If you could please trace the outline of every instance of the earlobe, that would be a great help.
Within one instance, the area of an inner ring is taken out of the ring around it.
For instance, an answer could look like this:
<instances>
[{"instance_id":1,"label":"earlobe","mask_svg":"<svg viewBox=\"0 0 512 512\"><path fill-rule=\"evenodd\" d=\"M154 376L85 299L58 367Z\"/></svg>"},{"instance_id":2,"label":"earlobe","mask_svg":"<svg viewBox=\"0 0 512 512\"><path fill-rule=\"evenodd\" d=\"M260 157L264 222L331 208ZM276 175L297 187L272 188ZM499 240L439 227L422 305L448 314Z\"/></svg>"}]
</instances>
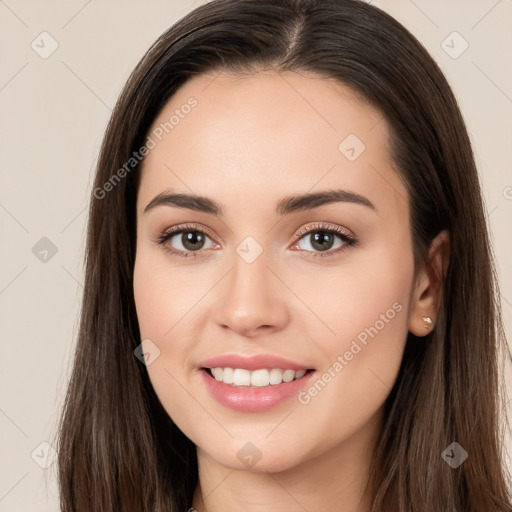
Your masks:
<instances>
[{"instance_id":1,"label":"earlobe","mask_svg":"<svg viewBox=\"0 0 512 512\"><path fill-rule=\"evenodd\" d=\"M435 326L435 322L443 296L444 290L444 282L450 258L450 242L448 230L443 230L434 239L431 244L428 255L427 260L417 278L413 292L409 318L409 331L413 334L419 337L425 336L431 332Z\"/></svg>"}]
</instances>

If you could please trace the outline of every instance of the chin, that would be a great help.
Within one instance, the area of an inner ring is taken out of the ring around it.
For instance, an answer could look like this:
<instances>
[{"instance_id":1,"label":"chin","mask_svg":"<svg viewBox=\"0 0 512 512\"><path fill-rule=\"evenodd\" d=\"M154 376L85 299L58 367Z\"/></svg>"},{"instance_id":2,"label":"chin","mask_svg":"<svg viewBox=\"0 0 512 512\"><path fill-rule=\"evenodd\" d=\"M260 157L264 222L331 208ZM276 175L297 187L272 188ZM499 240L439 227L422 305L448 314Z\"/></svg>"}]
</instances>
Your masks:
<instances>
[{"instance_id":1,"label":"chin","mask_svg":"<svg viewBox=\"0 0 512 512\"><path fill-rule=\"evenodd\" d=\"M243 471L247 471L253 473L277 473L291 469L299 465L304 462L304 454L298 452L296 446L284 447L276 447L264 442L249 442L244 443L237 440L232 447L230 446L219 449L217 444L213 450L203 450L208 456L223 466L232 470Z\"/></svg>"}]
</instances>

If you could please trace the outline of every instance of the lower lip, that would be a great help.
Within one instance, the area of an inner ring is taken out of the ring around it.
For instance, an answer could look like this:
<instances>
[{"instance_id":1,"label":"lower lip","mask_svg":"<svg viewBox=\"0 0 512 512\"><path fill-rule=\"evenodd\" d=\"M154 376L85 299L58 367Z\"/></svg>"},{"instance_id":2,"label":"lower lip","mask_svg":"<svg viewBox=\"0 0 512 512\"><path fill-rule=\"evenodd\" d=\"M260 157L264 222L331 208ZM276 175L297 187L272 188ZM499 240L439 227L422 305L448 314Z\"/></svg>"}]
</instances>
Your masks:
<instances>
[{"instance_id":1,"label":"lower lip","mask_svg":"<svg viewBox=\"0 0 512 512\"><path fill-rule=\"evenodd\" d=\"M201 370L202 377L208 390L212 395L220 404L236 411L253 412L258 412L267 410L275 407L299 392L309 381L316 372L312 370L301 378L287 383L284 382L277 385L271 385L263 387L235 387L216 380L205 370Z\"/></svg>"}]
</instances>

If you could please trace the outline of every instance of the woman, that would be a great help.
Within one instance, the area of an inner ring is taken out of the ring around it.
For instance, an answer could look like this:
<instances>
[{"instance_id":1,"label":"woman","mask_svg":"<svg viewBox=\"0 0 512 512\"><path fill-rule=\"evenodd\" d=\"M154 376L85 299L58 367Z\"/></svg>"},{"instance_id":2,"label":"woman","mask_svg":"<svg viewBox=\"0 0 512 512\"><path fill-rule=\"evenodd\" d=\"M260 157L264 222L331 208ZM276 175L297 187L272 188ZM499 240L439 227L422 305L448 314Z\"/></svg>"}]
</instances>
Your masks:
<instances>
[{"instance_id":1,"label":"woman","mask_svg":"<svg viewBox=\"0 0 512 512\"><path fill-rule=\"evenodd\" d=\"M62 510L142 511L221 510L465 511L512 510L500 445L498 362L504 339L499 312L498 293L476 169L466 128L448 83L428 53L404 27L379 9L356 0L214 0L190 13L160 37L136 67L118 101L104 139L91 200L83 310L74 368L62 417L59 444L59 472Z\"/></svg>"}]
</instances>

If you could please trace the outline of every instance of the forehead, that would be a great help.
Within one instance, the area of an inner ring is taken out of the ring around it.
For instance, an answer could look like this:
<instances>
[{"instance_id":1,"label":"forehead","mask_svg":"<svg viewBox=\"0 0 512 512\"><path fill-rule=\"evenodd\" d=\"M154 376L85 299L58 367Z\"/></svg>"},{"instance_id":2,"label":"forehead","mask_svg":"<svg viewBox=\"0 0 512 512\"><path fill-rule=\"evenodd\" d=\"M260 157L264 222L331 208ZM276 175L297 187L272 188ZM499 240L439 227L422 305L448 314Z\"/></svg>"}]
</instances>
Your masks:
<instances>
[{"instance_id":1,"label":"forehead","mask_svg":"<svg viewBox=\"0 0 512 512\"><path fill-rule=\"evenodd\" d=\"M284 191L302 192L330 188L343 188L372 195L376 203L385 201L404 202L406 192L393 166L389 152L389 131L387 123L379 112L339 81L304 72L276 72L270 71L241 76L218 71L197 76L185 83L166 104L153 123L149 135L156 144L143 163L140 195L146 203L155 195L169 188L186 192L215 197L228 204L230 191L239 199L244 196L244 204L267 202L275 195L276 202Z\"/></svg>"}]
</instances>

